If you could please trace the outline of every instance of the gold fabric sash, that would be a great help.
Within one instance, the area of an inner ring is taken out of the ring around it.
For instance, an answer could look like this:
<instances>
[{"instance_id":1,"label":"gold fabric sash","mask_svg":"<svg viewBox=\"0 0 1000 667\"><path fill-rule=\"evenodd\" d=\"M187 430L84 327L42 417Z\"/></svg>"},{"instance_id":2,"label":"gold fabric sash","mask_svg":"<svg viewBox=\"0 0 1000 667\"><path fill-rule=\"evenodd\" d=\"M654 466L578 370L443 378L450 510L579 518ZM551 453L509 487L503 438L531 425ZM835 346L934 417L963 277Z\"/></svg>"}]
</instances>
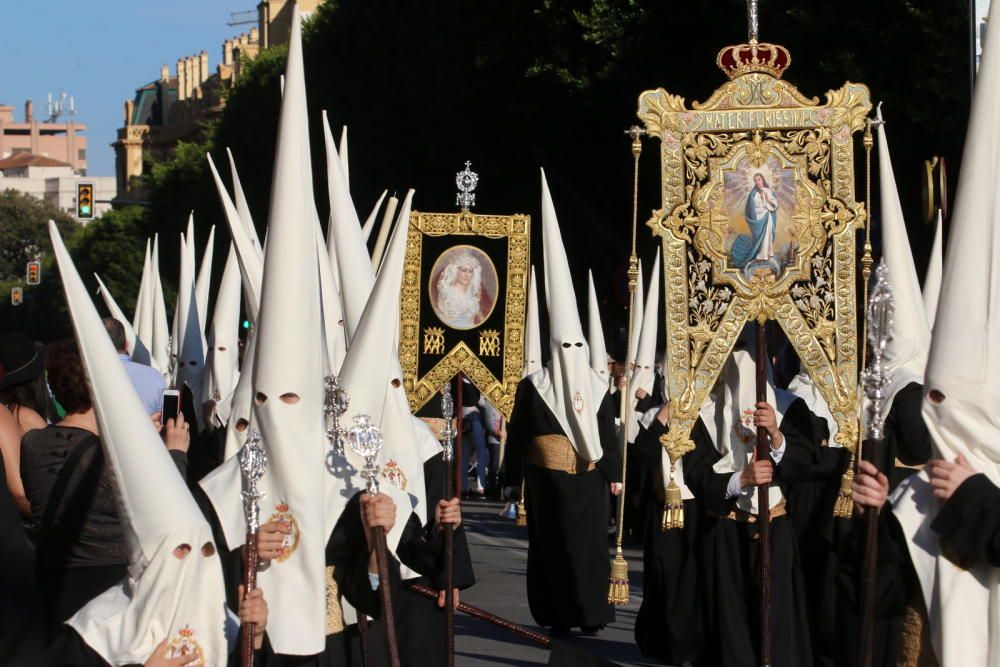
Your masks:
<instances>
[{"instance_id":1,"label":"gold fabric sash","mask_svg":"<svg viewBox=\"0 0 1000 667\"><path fill-rule=\"evenodd\" d=\"M545 469L565 472L571 474L578 474L592 471L596 469L596 464L587 461L578 455L567 437L559 435L542 435L533 438L526 457L528 463Z\"/></svg>"}]
</instances>

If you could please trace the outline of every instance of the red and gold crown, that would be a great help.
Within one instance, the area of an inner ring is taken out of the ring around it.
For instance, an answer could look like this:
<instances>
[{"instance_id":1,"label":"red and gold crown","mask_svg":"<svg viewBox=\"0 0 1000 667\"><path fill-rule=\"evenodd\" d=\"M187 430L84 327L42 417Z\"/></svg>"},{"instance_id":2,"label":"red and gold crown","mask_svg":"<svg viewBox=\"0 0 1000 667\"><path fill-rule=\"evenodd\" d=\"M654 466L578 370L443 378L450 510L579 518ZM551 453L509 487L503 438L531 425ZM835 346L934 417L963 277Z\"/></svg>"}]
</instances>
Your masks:
<instances>
[{"instance_id":1,"label":"red and gold crown","mask_svg":"<svg viewBox=\"0 0 1000 667\"><path fill-rule=\"evenodd\" d=\"M277 512L287 512L289 508L289 506L282 500L277 504L275 508Z\"/></svg>"},{"instance_id":2,"label":"red and gold crown","mask_svg":"<svg viewBox=\"0 0 1000 667\"><path fill-rule=\"evenodd\" d=\"M778 45L751 40L746 43L724 47L717 56L717 64L730 79L754 72L766 73L776 78L780 78L791 62L790 53L785 47Z\"/></svg>"},{"instance_id":3,"label":"red and gold crown","mask_svg":"<svg viewBox=\"0 0 1000 667\"><path fill-rule=\"evenodd\" d=\"M187 626L183 627L178 633L185 638L193 636L194 631Z\"/></svg>"}]
</instances>

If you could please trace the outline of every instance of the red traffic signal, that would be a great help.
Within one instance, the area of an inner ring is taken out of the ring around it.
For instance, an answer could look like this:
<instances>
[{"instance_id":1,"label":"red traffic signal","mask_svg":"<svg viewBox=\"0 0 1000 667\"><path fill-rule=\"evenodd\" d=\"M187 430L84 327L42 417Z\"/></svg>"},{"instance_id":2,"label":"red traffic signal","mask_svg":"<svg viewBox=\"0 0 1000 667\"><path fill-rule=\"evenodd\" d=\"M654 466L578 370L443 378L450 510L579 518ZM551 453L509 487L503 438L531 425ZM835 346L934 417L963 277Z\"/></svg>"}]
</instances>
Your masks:
<instances>
[{"instance_id":1,"label":"red traffic signal","mask_svg":"<svg viewBox=\"0 0 1000 667\"><path fill-rule=\"evenodd\" d=\"M27 263L26 278L27 285L40 285L41 269L41 263L38 261L31 261Z\"/></svg>"},{"instance_id":2,"label":"red traffic signal","mask_svg":"<svg viewBox=\"0 0 1000 667\"><path fill-rule=\"evenodd\" d=\"M95 217L95 208L94 204L95 190L94 184L89 182L81 182L77 184L77 218L83 220L93 220Z\"/></svg>"}]
</instances>

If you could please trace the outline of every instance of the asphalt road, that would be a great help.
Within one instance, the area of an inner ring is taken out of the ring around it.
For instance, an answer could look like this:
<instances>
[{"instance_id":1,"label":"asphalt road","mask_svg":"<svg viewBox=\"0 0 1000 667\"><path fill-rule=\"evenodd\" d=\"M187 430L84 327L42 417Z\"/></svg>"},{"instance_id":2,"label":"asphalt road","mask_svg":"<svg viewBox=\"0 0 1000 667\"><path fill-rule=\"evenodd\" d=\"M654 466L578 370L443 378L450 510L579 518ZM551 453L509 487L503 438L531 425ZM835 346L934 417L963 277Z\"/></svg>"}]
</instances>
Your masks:
<instances>
[{"instance_id":1,"label":"asphalt road","mask_svg":"<svg viewBox=\"0 0 1000 667\"><path fill-rule=\"evenodd\" d=\"M531 618L526 597L527 529L516 525L514 520L498 517L503 504L465 501L463 505L463 515L477 581L476 586L462 593L462 600L532 629L539 630ZM456 617L456 664L465 667L478 667L490 665L547 665L550 653L508 631L459 613ZM574 648L622 665L655 665L659 663L641 657L633 639L633 625L641 600L642 574L642 555L639 549L625 548L625 556L630 568L630 603L616 608L616 621L594 637L585 637L576 632L566 641ZM609 538L609 560L613 555L613 538Z\"/></svg>"}]
</instances>

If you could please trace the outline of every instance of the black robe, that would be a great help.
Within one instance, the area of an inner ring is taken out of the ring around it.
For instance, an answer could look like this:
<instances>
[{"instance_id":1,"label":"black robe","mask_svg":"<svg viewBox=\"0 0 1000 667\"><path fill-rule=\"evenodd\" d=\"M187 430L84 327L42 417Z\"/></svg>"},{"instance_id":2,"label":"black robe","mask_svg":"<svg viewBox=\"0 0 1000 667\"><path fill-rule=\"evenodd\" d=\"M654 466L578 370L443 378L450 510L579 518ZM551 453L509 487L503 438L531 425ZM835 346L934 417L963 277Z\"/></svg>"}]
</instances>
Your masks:
<instances>
[{"instance_id":1,"label":"black robe","mask_svg":"<svg viewBox=\"0 0 1000 667\"><path fill-rule=\"evenodd\" d=\"M987 564L992 567L1000 567L1000 489L983 474L977 474L967 478L954 492L930 527L939 535L943 552L956 564L967 569L975 565Z\"/></svg>"},{"instance_id":2,"label":"black robe","mask_svg":"<svg viewBox=\"0 0 1000 667\"><path fill-rule=\"evenodd\" d=\"M714 635L704 643L704 663L729 667L755 667L759 666L760 622L759 549L756 525L721 518L735 508L735 500L726 500L726 490L732 473L716 473L711 466L721 457L700 419L691 433L696 446L685 458L685 481L704 509L701 549L704 595L705 625ZM813 663L805 588L793 526L787 515L773 519L770 525L771 664L775 667L799 667ZM815 464L819 439L811 414L802 399L796 399L786 410L779 428L785 439L783 459L775 467L774 483L781 489L789 506L795 484L806 476Z\"/></svg>"},{"instance_id":3,"label":"black robe","mask_svg":"<svg viewBox=\"0 0 1000 667\"><path fill-rule=\"evenodd\" d=\"M648 429L642 429L636 440L637 459L651 483L644 500L645 542L643 556L643 599L636 618L634 632L636 644L644 656L656 658L665 664L698 663L701 657L703 638L699 563L696 551L699 532L699 508L697 499L684 500L684 528L661 531L664 483L661 462L664 451L659 439L669 428L654 418Z\"/></svg>"},{"instance_id":4,"label":"black robe","mask_svg":"<svg viewBox=\"0 0 1000 667\"><path fill-rule=\"evenodd\" d=\"M525 458L534 438L546 435L567 435L530 381L522 380L518 385L513 413L508 428L504 486L520 488L523 479L525 483L529 546L527 570L528 601L533 618L538 625L561 628L602 626L614 621L614 611L607 601L610 561L607 530L609 504L608 483L621 481L621 455L614 428L614 405L606 393L597 412L603 456L594 470L573 475L527 464Z\"/></svg>"}]
</instances>

